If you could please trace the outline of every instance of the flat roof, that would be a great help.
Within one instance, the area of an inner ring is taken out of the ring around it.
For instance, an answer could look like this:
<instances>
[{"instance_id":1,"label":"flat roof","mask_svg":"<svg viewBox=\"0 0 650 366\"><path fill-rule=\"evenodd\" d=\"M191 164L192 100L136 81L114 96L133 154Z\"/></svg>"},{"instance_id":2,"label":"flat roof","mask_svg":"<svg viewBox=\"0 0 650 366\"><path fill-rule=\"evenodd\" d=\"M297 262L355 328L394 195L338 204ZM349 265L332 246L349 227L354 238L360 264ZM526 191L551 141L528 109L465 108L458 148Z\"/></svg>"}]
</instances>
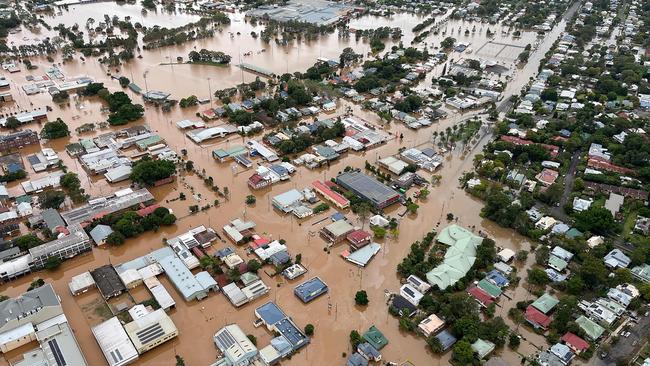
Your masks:
<instances>
[{"instance_id":1,"label":"flat roof","mask_svg":"<svg viewBox=\"0 0 650 366\"><path fill-rule=\"evenodd\" d=\"M309 302L329 291L328 290L328 286L318 277L314 277L302 283L294 288L294 294L300 298L304 303Z\"/></svg>"},{"instance_id":2,"label":"flat roof","mask_svg":"<svg viewBox=\"0 0 650 366\"><path fill-rule=\"evenodd\" d=\"M284 318L275 324L275 329L285 338L291 343L293 349L296 350L309 343L309 338L288 318Z\"/></svg>"},{"instance_id":3,"label":"flat roof","mask_svg":"<svg viewBox=\"0 0 650 366\"><path fill-rule=\"evenodd\" d=\"M109 366L121 366L130 363L138 358L138 353L125 330L117 317L113 317L108 320L92 328L92 332L104 354Z\"/></svg>"},{"instance_id":4,"label":"flat roof","mask_svg":"<svg viewBox=\"0 0 650 366\"><path fill-rule=\"evenodd\" d=\"M344 188L349 189L360 195L365 199L369 201L376 206L380 206L385 204L396 197L400 197L398 193L374 178L367 175L359 171L349 171L341 174L336 177L336 182L344 187Z\"/></svg>"},{"instance_id":5,"label":"flat roof","mask_svg":"<svg viewBox=\"0 0 650 366\"><path fill-rule=\"evenodd\" d=\"M190 271L181 259L174 255L157 260L163 268L166 274L177 290L181 293L185 300L192 300L202 293L205 293L205 289L201 285L195 277Z\"/></svg>"},{"instance_id":6,"label":"flat roof","mask_svg":"<svg viewBox=\"0 0 650 366\"><path fill-rule=\"evenodd\" d=\"M255 312L258 317L264 321L266 325L272 326L281 320L287 317L285 313L273 302L270 301L255 309Z\"/></svg>"}]
</instances>

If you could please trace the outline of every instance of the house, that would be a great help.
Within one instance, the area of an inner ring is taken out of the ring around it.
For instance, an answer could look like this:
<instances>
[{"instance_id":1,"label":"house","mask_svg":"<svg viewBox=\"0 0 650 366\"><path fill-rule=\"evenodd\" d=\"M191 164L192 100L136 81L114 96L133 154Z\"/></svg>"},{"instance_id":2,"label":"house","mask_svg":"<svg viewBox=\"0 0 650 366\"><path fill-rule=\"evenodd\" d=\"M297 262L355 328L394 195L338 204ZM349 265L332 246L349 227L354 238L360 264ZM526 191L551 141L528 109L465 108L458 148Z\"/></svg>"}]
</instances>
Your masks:
<instances>
[{"instance_id":1,"label":"house","mask_svg":"<svg viewBox=\"0 0 650 366\"><path fill-rule=\"evenodd\" d=\"M593 201L592 199L584 199L577 197L575 197L573 201L573 205L572 206L573 210L579 212L587 210L591 205Z\"/></svg>"},{"instance_id":2,"label":"house","mask_svg":"<svg viewBox=\"0 0 650 366\"><path fill-rule=\"evenodd\" d=\"M486 278L484 278L478 282L478 287L488 294L491 298L495 299L499 298L502 292L501 288L490 281Z\"/></svg>"},{"instance_id":3,"label":"house","mask_svg":"<svg viewBox=\"0 0 650 366\"><path fill-rule=\"evenodd\" d=\"M381 361L381 353L371 345L367 342L362 342L364 343L360 343L357 347L357 352L369 361L373 361L377 362Z\"/></svg>"},{"instance_id":4,"label":"house","mask_svg":"<svg viewBox=\"0 0 650 366\"><path fill-rule=\"evenodd\" d=\"M485 280L486 280L500 288L506 287L509 285L509 281L499 270L495 269L492 270L486 274Z\"/></svg>"},{"instance_id":5,"label":"house","mask_svg":"<svg viewBox=\"0 0 650 366\"><path fill-rule=\"evenodd\" d=\"M551 312L559 302L559 300L553 296L545 293L540 297L533 302L530 306L535 308L545 314L547 314Z\"/></svg>"},{"instance_id":6,"label":"house","mask_svg":"<svg viewBox=\"0 0 650 366\"><path fill-rule=\"evenodd\" d=\"M435 339L436 337L440 343L442 347L443 352L448 350L449 349L456 343L457 339L453 336L449 330L445 329L446 330L443 330L439 333L435 335Z\"/></svg>"},{"instance_id":7,"label":"house","mask_svg":"<svg viewBox=\"0 0 650 366\"><path fill-rule=\"evenodd\" d=\"M478 359L480 360L486 357L493 352L496 346L493 343L479 338L471 346L472 350L476 353Z\"/></svg>"},{"instance_id":8,"label":"house","mask_svg":"<svg viewBox=\"0 0 650 366\"><path fill-rule=\"evenodd\" d=\"M412 304L415 306L417 306L424 295L421 293L411 285L407 283L407 284L402 285L400 288L400 295L407 300Z\"/></svg>"},{"instance_id":9,"label":"house","mask_svg":"<svg viewBox=\"0 0 650 366\"><path fill-rule=\"evenodd\" d=\"M570 252L559 246L555 246L552 250L550 254L567 262L569 262L573 257L573 253Z\"/></svg>"},{"instance_id":10,"label":"house","mask_svg":"<svg viewBox=\"0 0 650 366\"><path fill-rule=\"evenodd\" d=\"M342 209L348 208L350 204L349 200L339 193L334 191L324 183L320 181L313 181L312 185L315 191L319 193L327 200L336 206L337 208Z\"/></svg>"},{"instance_id":11,"label":"house","mask_svg":"<svg viewBox=\"0 0 650 366\"><path fill-rule=\"evenodd\" d=\"M374 324L362 335L363 340L364 340L377 350L379 351L389 343L389 342L381 332Z\"/></svg>"},{"instance_id":12,"label":"house","mask_svg":"<svg viewBox=\"0 0 650 366\"><path fill-rule=\"evenodd\" d=\"M435 334L443 328L446 323L435 314L431 314L426 318L421 321L418 325L418 330L427 338L433 334Z\"/></svg>"},{"instance_id":13,"label":"house","mask_svg":"<svg viewBox=\"0 0 650 366\"><path fill-rule=\"evenodd\" d=\"M619 249L614 249L608 253L604 258L605 265L609 268L613 270L620 268L626 268L631 264L631 259L626 255Z\"/></svg>"},{"instance_id":14,"label":"house","mask_svg":"<svg viewBox=\"0 0 650 366\"><path fill-rule=\"evenodd\" d=\"M69 283L69 288L74 297L75 296L87 291L91 288L96 287L95 281L90 273L87 271L72 277Z\"/></svg>"},{"instance_id":15,"label":"house","mask_svg":"<svg viewBox=\"0 0 650 366\"><path fill-rule=\"evenodd\" d=\"M472 296L475 300L481 307L486 308L495 301L493 299L490 295L480 288L475 286L471 286L467 291L468 294Z\"/></svg>"},{"instance_id":16,"label":"house","mask_svg":"<svg viewBox=\"0 0 650 366\"><path fill-rule=\"evenodd\" d=\"M545 216L535 223L535 227L538 229L545 231L551 229L556 223L557 222L553 217L549 216Z\"/></svg>"},{"instance_id":17,"label":"house","mask_svg":"<svg viewBox=\"0 0 650 366\"><path fill-rule=\"evenodd\" d=\"M113 233L113 231L110 226L100 224L96 226L89 233L94 242L98 245L102 245L106 243L106 239Z\"/></svg>"},{"instance_id":18,"label":"house","mask_svg":"<svg viewBox=\"0 0 650 366\"><path fill-rule=\"evenodd\" d=\"M541 183L546 186L550 186L551 185L555 182L559 175L560 174L556 171L546 168L544 168L540 173L535 176L536 179Z\"/></svg>"},{"instance_id":19,"label":"house","mask_svg":"<svg viewBox=\"0 0 650 366\"><path fill-rule=\"evenodd\" d=\"M605 329L592 320L582 315L575 320L576 324L584 331L587 338L591 340L591 341L595 341L600 338L603 333L604 333Z\"/></svg>"},{"instance_id":20,"label":"house","mask_svg":"<svg viewBox=\"0 0 650 366\"><path fill-rule=\"evenodd\" d=\"M346 239L350 242L350 246L353 251L355 251L365 246L371 242L371 235L367 232L363 230L354 230L346 235Z\"/></svg>"},{"instance_id":21,"label":"house","mask_svg":"<svg viewBox=\"0 0 650 366\"><path fill-rule=\"evenodd\" d=\"M425 281L424 281L415 275L411 275L407 278L406 282L423 294L427 292L432 287Z\"/></svg>"},{"instance_id":22,"label":"house","mask_svg":"<svg viewBox=\"0 0 650 366\"><path fill-rule=\"evenodd\" d=\"M347 366L368 366L368 359L363 356L359 353L354 353L348 358L347 362Z\"/></svg>"},{"instance_id":23,"label":"house","mask_svg":"<svg viewBox=\"0 0 650 366\"><path fill-rule=\"evenodd\" d=\"M578 354L589 349L590 347L589 343L578 336L570 332L565 333L561 339L564 344L568 346L574 353Z\"/></svg>"},{"instance_id":24,"label":"house","mask_svg":"<svg viewBox=\"0 0 650 366\"><path fill-rule=\"evenodd\" d=\"M506 263L510 262L515 256L515 252L511 249L507 248L503 249L497 253L497 258L503 262Z\"/></svg>"},{"instance_id":25,"label":"house","mask_svg":"<svg viewBox=\"0 0 650 366\"><path fill-rule=\"evenodd\" d=\"M558 357L564 365L568 365L571 361L573 359L574 355L570 348L566 345L561 343L556 343L555 345L551 346L550 351L550 352Z\"/></svg>"},{"instance_id":26,"label":"house","mask_svg":"<svg viewBox=\"0 0 650 366\"><path fill-rule=\"evenodd\" d=\"M650 265L644 263L631 269L633 276L640 280L644 282L650 282Z\"/></svg>"},{"instance_id":27,"label":"house","mask_svg":"<svg viewBox=\"0 0 650 366\"><path fill-rule=\"evenodd\" d=\"M66 227L66 225L62 217L56 209L50 208L41 211L41 216L43 220L45 227L54 232L59 228Z\"/></svg>"},{"instance_id":28,"label":"house","mask_svg":"<svg viewBox=\"0 0 650 366\"><path fill-rule=\"evenodd\" d=\"M370 261L379 251L381 249L381 245L377 243L372 243L352 252L347 249L342 252L341 255L343 258L361 267L365 267Z\"/></svg>"},{"instance_id":29,"label":"house","mask_svg":"<svg viewBox=\"0 0 650 366\"><path fill-rule=\"evenodd\" d=\"M535 328L540 328L546 330L551 322L551 318L537 309L530 304L526 309L524 316L527 322Z\"/></svg>"},{"instance_id":30,"label":"house","mask_svg":"<svg viewBox=\"0 0 650 366\"><path fill-rule=\"evenodd\" d=\"M390 306L401 316L406 316L410 317L417 311L417 307L413 305L410 301L400 295L394 295L390 301Z\"/></svg>"},{"instance_id":31,"label":"house","mask_svg":"<svg viewBox=\"0 0 650 366\"><path fill-rule=\"evenodd\" d=\"M587 245L592 249L599 245L604 243L604 238L601 236L591 236L587 241Z\"/></svg>"}]
</instances>

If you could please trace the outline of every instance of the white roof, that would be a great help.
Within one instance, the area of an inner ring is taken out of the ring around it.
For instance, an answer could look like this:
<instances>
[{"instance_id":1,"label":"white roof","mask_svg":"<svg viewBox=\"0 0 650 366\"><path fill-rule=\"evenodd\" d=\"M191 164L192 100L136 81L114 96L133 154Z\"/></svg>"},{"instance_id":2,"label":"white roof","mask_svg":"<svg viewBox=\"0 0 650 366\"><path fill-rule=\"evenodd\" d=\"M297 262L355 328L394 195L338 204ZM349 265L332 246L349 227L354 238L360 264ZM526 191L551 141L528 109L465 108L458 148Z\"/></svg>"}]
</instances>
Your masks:
<instances>
[{"instance_id":1,"label":"white roof","mask_svg":"<svg viewBox=\"0 0 650 366\"><path fill-rule=\"evenodd\" d=\"M222 287L222 291L234 306L239 306L247 302L248 300L247 296L243 293L241 289L239 289L235 283L231 283Z\"/></svg>"},{"instance_id":2,"label":"white roof","mask_svg":"<svg viewBox=\"0 0 650 366\"><path fill-rule=\"evenodd\" d=\"M508 262L509 261L515 256L515 252L511 249L507 248L505 248L498 252L497 256L504 262Z\"/></svg>"},{"instance_id":3,"label":"white roof","mask_svg":"<svg viewBox=\"0 0 650 366\"><path fill-rule=\"evenodd\" d=\"M166 337L165 341L170 339L178 333L177 329L171 318L167 315L163 309L158 309L124 325L124 329L138 350L149 350L148 346L162 344L161 340ZM157 332L150 331L154 325ZM167 336L174 335L171 337Z\"/></svg>"},{"instance_id":4,"label":"white roof","mask_svg":"<svg viewBox=\"0 0 650 366\"><path fill-rule=\"evenodd\" d=\"M0 334L0 345L4 345L15 341L25 337L30 334L35 333L34 325L30 322L17 327L12 329L4 333Z\"/></svg>"},{"instance_id":5,"label":"white roof","mask_svg":"<svg viewBox=\"0 0 650 366\"><path fill-rule=\"evenodd\" d=\"M80 291L95 285L95 282L91 274L87 271L72 277L69 283L69 287L70 291L74 294Z\"/></svg>"},{"instance_id":6,"label":"white roof","mask_svg":"<svg viewBox=\"0 0 650 366\"><path fill-rule=\"evenodd\" d=\"M127 364L138 358L138 353L132 343L117 317L114 317L92 328L92 331L109 365L110 366L119 366Z\"/></svg>"},{"instance_id":7,"label":"white roof","mask_svg":"<svg viewBox=\"0 0 650 366\"><path fill-rule=\"evenodd\" d=\"M144 280L145 284L151 293L162 309L168 309L175 306L175 302L165 287L160 283L156 277L151 277Z\"/></svg>"}]
</instances>

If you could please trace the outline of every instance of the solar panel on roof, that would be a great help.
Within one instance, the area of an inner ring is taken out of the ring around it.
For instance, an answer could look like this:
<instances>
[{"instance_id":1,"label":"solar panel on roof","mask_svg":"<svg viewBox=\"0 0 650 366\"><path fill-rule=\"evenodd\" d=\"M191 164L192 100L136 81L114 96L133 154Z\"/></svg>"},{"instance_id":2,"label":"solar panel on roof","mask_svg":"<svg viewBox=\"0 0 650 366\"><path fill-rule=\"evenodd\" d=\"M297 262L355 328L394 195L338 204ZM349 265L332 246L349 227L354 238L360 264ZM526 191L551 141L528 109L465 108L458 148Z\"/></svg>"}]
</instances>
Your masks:
<instances>
[{"instance_id":1,"label":"solar panel on roof","mask_svg":"<svg viewBox=\"0 0 650 366\"><path fill-rule=\"evenodd\" d=\"M47 342L49 346L52 351L53 355L58 366L66 366L67 364L60 349L56 340L57 339L53 339Z\"/></svg>"},{"instance_id":2,"label":"solar panel on roof","mask_svg":"<svg viewBox=\"0 0 650 366\"><path fill-rule=\"evenodd\" d=\"M142 344L146 344L164 335L165 333L160 324L157 323L135 333Z\"/></svg>"}]
</instances>

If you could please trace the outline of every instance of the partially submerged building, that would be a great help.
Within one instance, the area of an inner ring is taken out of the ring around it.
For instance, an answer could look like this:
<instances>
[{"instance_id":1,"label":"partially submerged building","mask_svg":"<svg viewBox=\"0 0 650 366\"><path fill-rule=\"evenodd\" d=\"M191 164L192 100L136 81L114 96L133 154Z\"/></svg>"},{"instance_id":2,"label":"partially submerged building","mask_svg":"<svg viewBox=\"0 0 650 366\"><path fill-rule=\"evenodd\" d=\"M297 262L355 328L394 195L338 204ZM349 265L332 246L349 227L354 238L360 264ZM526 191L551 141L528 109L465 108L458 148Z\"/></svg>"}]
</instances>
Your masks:
<instances>
[{"instance_id":1,"label":"partially submerged building","mask_svg":"<svg viewBox=\"0 0 650 366\"><path fill-rule=\"evenodd\" d=\"M470 231L457 225L450 225L441 231L435 240L448 246L447 250L444 257L443 263L433 269L427 273L427 281L432 285L436 285L439 289L443 290L450 286L452 286L466 275L476 260L476 248L482 243L483 238L474 234Z\"/></svg>"},{"instance_id":2,"label":"partially submerged building","mask_svg":"<svg viewBox=\"0 0 650 366\"><path fill-rule=\"evenodd\" d=\"M400 201L401 195L387 186L375 179L359 171L349 171L341 174L336 177L336 183L348 190L352 192L359 197L368 202L377 209L382 209Z\"/></svg>"},{"instance_id":3,"label":"partially submerged building","mask_svg":"<svg viewBox=\"0 0 650 366\"><path fill-rule=\"evenodd\" d=\"M305 303L307 303L328 292L328 286L318 277L314 277L302 283L294 288L294 294Z\"/></svg>"}]
</instances>

